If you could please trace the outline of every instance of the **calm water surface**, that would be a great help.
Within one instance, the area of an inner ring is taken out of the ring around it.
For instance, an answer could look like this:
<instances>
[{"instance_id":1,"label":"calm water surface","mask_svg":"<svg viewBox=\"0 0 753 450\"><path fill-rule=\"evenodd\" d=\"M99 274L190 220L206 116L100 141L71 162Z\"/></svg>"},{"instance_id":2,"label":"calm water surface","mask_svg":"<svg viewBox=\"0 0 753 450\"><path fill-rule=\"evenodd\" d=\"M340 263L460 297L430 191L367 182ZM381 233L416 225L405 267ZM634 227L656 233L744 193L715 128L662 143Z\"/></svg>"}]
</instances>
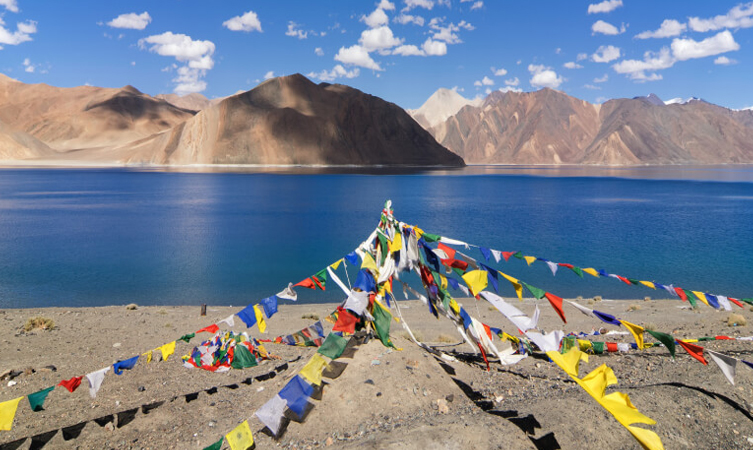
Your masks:
<instances>
[{"instance_id":1,"label":"calm water surface","mask_svg":"<svg viewBox=\"0 0 753 450\"><path fill-rule=\"evenodd\" d=\"M297 282L347 254L375 228L384 199L392 198L397 218L435 233L500 250L515 250L561 262L606 269L620 275L732 296L753 298L753 168L720 166L707 168L652 168L630 169L474 167L456 171L384 173L348 173L345 169L290 172L286 169L270 173L178 173L105 169L0 169L0 307L83 306L134 303L147 305L202 304L244 305L277 292L290 281ZM542 262L529 267L515 259L496 266L505 272L564 297L601 295L607 298L667 297L643 287L631 287L613 279L580 278L563 267L554 278ZM332 288L326 292L299 290L302 301L341 301ZM503 284L502 295L513 296L515 291ZM474 248L469 254L482 258Z\"/></svg>"}]
</instances>

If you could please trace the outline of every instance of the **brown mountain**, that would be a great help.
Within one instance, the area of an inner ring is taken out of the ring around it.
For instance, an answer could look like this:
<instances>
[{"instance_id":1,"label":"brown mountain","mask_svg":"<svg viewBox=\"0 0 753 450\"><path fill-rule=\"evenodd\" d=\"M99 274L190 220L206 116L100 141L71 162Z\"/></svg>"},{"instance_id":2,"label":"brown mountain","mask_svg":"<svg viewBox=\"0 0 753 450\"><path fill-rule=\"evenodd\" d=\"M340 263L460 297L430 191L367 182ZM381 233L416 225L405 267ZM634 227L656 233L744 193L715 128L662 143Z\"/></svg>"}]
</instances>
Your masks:
<instances>
[{"instance_id":1,"label":"brown mountain","mask_svg":"<svg viewBox=\"0 0 753 450\"><path fill-rule=\"evenodd\" d=\"M31 135L56 150L62 151L124 144L173 127L192 117L193 111L184 110L142 93L129 85L119 89L84 86L69 88L60 88L42 84L25 84L0 74L0 120L14 129Z\"/></svg>"},{"instance_id":2,"label":"brown mountain","mask_svg":"<svg viewBox=\"0 0 753 450\"><path fill-rule=\"evenodd\" d=\"M601 105L594 105L548 88L529 93L493 92L480 107L466 106L439 126L429 129L439 142L463 157L468 163L537 164L684 164L753 163L753 111L734 111L697 100L667 106L655 96L611 100Z\"/></svg>"},{"instance_id":3,"label":"brown mountain","mask_svg":"<svg viewBox=\"0 0 753 450\"><path fill-rule=\"evenodd\" d=\"M205 96L199 93L193 93L182 96L175 94L158 94L155 98L163 100L179 108L198 112L213 104L219 103L223 99L209 99Z\"/></svg>"},{"instance_id":4,"label":"brown mountain","mask_svg":"<svg viewBox=\"0 0 753 450\"><path fill-rule=\"evenodd\" d=\"M347 86L327 83L316 84L299 74L267 80L250 91L229 97L204 109L195 116L171 130L111 150L111 157L129 163L189 164L376 165L428 165L463 166L462 159L440 145L400 107Z\"/></svg>"},{"instance_id":5,"label":"brown mountain","mask_svg":"<svg viewBox=\"0 0 753 450\"><path fill-rule=\"evenodd\" d=\"M49 148L47 145L30 135L14 129L0 121L0 161L8 161L38 158L48 158L55 156L55 151Z\"/></svg>"}]
</instances>

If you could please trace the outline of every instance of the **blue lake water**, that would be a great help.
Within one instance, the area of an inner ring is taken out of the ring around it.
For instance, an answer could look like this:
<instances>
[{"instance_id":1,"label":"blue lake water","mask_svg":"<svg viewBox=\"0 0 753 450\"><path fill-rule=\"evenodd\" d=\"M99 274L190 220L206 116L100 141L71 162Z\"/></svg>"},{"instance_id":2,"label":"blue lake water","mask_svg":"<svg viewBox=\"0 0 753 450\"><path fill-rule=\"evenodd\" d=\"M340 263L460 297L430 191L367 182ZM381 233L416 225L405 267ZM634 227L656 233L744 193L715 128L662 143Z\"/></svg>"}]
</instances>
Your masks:
<instances>
[{"instance_id":1,"label":"blue lake water","mask_svg":"<svg viewBox=\"0 0 753 450\"><path fill-rule=\"evenodd\" d=\"M431 232L504 251L520 250L525 254L586 267L601 268L624 276L736 297L753 297L753 169L746 167L618 169L475 167L453 171L386 173L349 173L345 170L250 173L183 173L101 169L0 169L0 307L83 306L135 303L146 305L202 304L244 305L280 291L289 282L298 282L348 253L375 228L385 198L393 200L396 217ZM644 287L631 287L613 279L580 278L563 267L554 278L545 264L512 260L496 265L501 270L563 297L602 295L606 298L668 297ZM335 289L313 292L299 288L300 301L341 301ZM502 295L515 296L512 288L503 284ZM470 256L483 258L474 248Z\"/></svg>"}]
</instances>

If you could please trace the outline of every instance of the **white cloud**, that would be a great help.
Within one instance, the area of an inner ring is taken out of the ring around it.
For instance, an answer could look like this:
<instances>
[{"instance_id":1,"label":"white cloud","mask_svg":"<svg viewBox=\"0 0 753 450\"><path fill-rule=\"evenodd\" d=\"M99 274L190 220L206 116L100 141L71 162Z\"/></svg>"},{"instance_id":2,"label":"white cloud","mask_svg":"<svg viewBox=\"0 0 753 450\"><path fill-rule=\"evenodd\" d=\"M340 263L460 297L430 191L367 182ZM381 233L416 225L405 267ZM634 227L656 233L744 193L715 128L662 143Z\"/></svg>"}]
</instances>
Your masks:
<instances>
[{"instance_id":1,"label":"white cloud","mask_svg":"<svg viewBox=\"0 0 753 450\"><path fill-rule=\"evenodd\" d=\"M603 89L601 87L589 84L585 84L584 87L585 88L593 90L599 90Z\"/></svg>"},{"instance_id":2,"label":"white cloud","mask_svg":"<svg viewBox=\"0 0 753 450\"><path fill-rule=\"evenodd\" d=\"M391 29L387 25L363 31L359 40L359 44L369 52L376 50L382 50L391 48L402 44L403 40L395 37Z\"/></svg>"},{"instance_id":3,"label":"white cloud","mask_svg":"<svg viewBox=\"0 0 753 450\"><path fill-rule=\"evenodd\" d=\"M501 92L505 93L510 92L514 92L518 93L523 92L522 89L516 87L508 86L510 85L497 89Z\"/></svg>"},{"instance_id":4,"label":"white cloud","mask_svg":"<svg viewBox=\"0 0 753 450\"><path fill-rule=\"evenodd\" d=\"M662 79L661 75L654 73L648 74L645 72L653 72L671 67L675 61L670 52L669 48L665 47L658 52L653 52L649 51L645 53L643 60L624 60L611 66L618 73L627 75L632 79L638 81L653 81Z\"/></svg>"},{"instance_id":5,"label":"white cloud","mask_svg":"<svg viewBox=\"0 0 753 450\"><path fill-rule=\"evenodd\" d=\"M133 60L131 63L131 66L135 66L136 64L135 60L134 62Z\"/></svg>"},{"instance_id":6,"label":"white cloud","mask_svg":"<svg viewBox=\"0 0 753 450\"><path fill-rule=\"evenodd\" d=\"M482 80L478 80L474 82L474 86L480 87L483 86L490 86L494 85L494 81L485 75Z\"/></svg>"},{"instance_id":7,"label":"white cloud","mask_svg":"<svg viewBox=\"0 0 753 450\"><path fill-rule=\"evenodd\" d=\"M269 71L264 75L263 79L266 80L268 80L275 77L275 76L273 71Z\"/></svg>"},{"instance_id":8,"label":"white cloud","mask_svg":"<svg viewBox=\"0 0 753 450\"><path fill-rule=\"evenodd\" d=\"M215 50L215 44L207 40L194 40L189 36L182 34L175 34L171 32L166 32L159 35L153 35L139 40L138 44L141 49L147 49L151 52L164 56L174 57L178 61L186 64L177 69L177 77L172 80L177 83L174 92L180 95L202 91L206 89L206 83L202 79L208 70L212 69L214 64L212 57Z\"/></svg>"},{"instance_id":9,"label":"white cloud","mask_svg":"<svg viewBox=\"0 0 753 450\"><path fill-rule=\"evenodd\" d=\"M592 25L592 34L600 33L607 35L617 35L625 32L626 28L624 24L622 24L620 29L609 23L602 20L599 20Z\"/></svg>"},{"instance_id":10,"label":"white cloud","mask_svg":"<svg viewBox=\"0 0 753 450\"><path fill-rule=\"evenodd\" d=\"M505 85L510 86L518 86L520 82L519 78L517 77L516 77L512 79L508 79L504 81Z\"/></svg>"},{"instance_id":11,"label":"white cloud","mask_svg":"<svg viewBox=\"0 0 753 450\"><path fill-rule=\"evenodd\" d=\"M322 48L320 47L316 47L314 51L317 56L323 56L324 54L324 52Z\"/></svg>"},{"instance_id":12,"label":"white cloud","mask_svg":"<svg viewBox=\"0 0 753 450\"><path fill-rule=\"evenodd\" d=\"M261 24L256 13L252 11L248 11L241 16L236 16L224 22L222 25L232 31L241 31L248 32L257 31L262 32Z\"/></svg>"},{"instance_id":13,"label":"white cloud","mask_svg":"<svg viewBox=\"0 0 753 450\"><path fill-rule=\"evenodd\" d=\"M473 10L479 9L483 7L484 5L483 1L479 0L474 2L470 9Z\"/></svg>"},{"instance_id":14,"label":"white cloud","mask_svg":"<svg viewBox=\"0 0 753 450\"><path fill-rule=\"evenodd\" d=\"M389 18L382 8L376 8L372 13L367 16L365 15L361 17L361 21L371 28L376 28L385 25L389 23Z\"/></svg>"},{"instance_id":15,"label":"white cloud","mask_svg":"<svg viewBox=\"0 0 753 450\"><path fill-rule=\"evenodd\" d=\"M464 89L460 87L456 86L455 86L451 88L452 91L459 92L464 92Z\"/></svg>"},{"instance_id":16,"label":"white cloud","mask_svg":"<svg viewBox=\"0 0 753 450\"><path fill-rule=\"evenodd\" d=\"M5 24L0 14L0 44L11 45L18 45L21 43L31 41L32 39L30 35L36 33L37 30L35 21L17 22L16 31L12 32L4 27Z\"/></svg>"},{"instance_id":17,"label":"white cloud","mask_svg":"<svg viewBox=\"0 0 753 450\"><path fill-rule=\"evenodd\" d=\"M341 47L334 58L337 61L344 63L362 67L374 70L381 71L382 69L370 56L368 51L363 47L359 45L354 45L349 47Z\"/></svg>"},{"instance_id":18,"label":"white cloud","mask_svg":"<svg viewBox=\"0 0 753 450\"><path fill-rule=\"evenodd\" d=\"M16 0L0 0L0 6L4 6L6 10L10 11L11 12L18 13L19 11L18 7L17 2Z\"/></svg>"},{"instance_id":19,"label":"white cloud","mask_svg":"<svg viewBox=\"0 0 753 450\"><path fill-rule=\"evenodd\" d=\"M588 54L586 53L579 53L576 58L576 61L580 61L585 60L588 58Z\"/></svg>"},{"instance_id":20,"label":"white cloud","mask_svg":"<svg viewBox=\"0 0 753 450\"><path fill-rule=\"evenodd\" d=\"M338 64L330 71L324 70L318 73L311 72L307 76L311 78L315 78L325 82L331 82L339 78L346 78L351 79L359 76L360 70L356 67L349 71L344 68L343 66Z\"/></svg>"},{"instance_id":21,"label":"white cloud","mask_svg":"<svg viewBox=\"0 0 753 450\"><path fill-rule=\"evenodd\" d=\"M435 18L430 21L429 25L434 31L432 37L432 39L446 42L448 44L456 44L462 42L457 34L461 29L470 30L475 30L474 26L464 20L457 24L451 23L446 26L441 26L442 19Z\"/></svg>"},{"instance_id":22,"label":"white cloud","mask_svg":"<svg viewBox=\"0 0 753 450\"><path fill-rule=\"evenodd\" d=\"M299 28L299 24L289 20L287 28L286 36L296 37L299 39L307 39L308 33Z\"/></svg>"},{"instance_id":23,"label":"white cloud","mask_svg":"<svg viewBox=\"0 0 753 450\"><path fill-rule=\"evenodd\" d=\"M407 56L426 56L425 52L414 45L402 45L392 50L392 54L396 55Z\"/></svg>"},{"instance_id":24,"label":"white cloud","mask_svg":"<svg viewBox=\"0 0 753 450\"><path fill-rule=\"evenodd\" d=\"M578 69L583 68L583 66L575 62L569 61L571 62L567 62L562 66L568 69Z\"/></svg>"},{"instance_id":25,"label":"white cloud","mask_svg":"<svg viewBox=\"0 0 753 450\"><path fill-rule=\"evenodd\" d=\"M589 4L588 9L588 14L602 13L606 13L610 12L619 7L623 5L622 0L605 0L600 3L596 4Z\"/></svg>"},{"instance_id":26,"label":"white cloud","mask_svg":"<svg viewBox=\"0 0 753 450\"><path fill-rule=\"evenodd\" d=\"M663 38L677 36L686 31L687 25L671 19L665 19L656 31L646 31L639 34L635 37L639 39L658 38Z\"/></svg>"},{"instance_id":27,"label":"white cloud","mask_svg":"<svg viewBox=\"0 0 753 450\"><path fill-rule=\"evenodd\" d=\"M600 46L592 56L592 61L602 63L607 63L620 58L621 54L620 49L611 45L606 46Z\"/></svg>"},{"instance_id":28,"label":"white cloud","mask_svg":"<svg viewBox=\"0 0 753 450\"><path fill-rule=\"evenodd\" d=\"M493 67L491 67L491 70L495 76L503 76L507 74L508 72L504 68L496 69Z\"/></svg>"},{"instance_id":29,"label":"white cloud","mask_svg":"<svg viewBox=\"0 0 753 450\"><path fill-rule=\"evenodd\" d=\"M725 56L720 56L714 60L714 64L719 65L732 65L737 63L737 61L733 59L731 59Z\"/></svg>"},{"instance_id":30,"label":"white cloud","mask_svg":"<svg viewBox=\"0 0 753 450\"><path fill-rule=\"evenodd\" d=\"M423 26L425 24L425 20L422 16L418 16L403 14L398 15L400 16L395 17L394 21L403 25L411 23L419 26Z\"/></svg>"},{"instance_id":31,"label":"white cloud","mask_svg":"<svg viewBox=\"0 0 753 450\"><path fill-rule=\"evenodd\" d=\"M447 52L447 46L445 42L437 41L428 38L422 45L422 49L427 56L444 56Z\"/></svg>"},{"instance_id":32,"label":"white cloud","mask_svg":"<svg viewBox=\"0 0 753 450\"><path fill-rule=\"evenodd\" d=\"M395 10L395 4L391 2L388 0L381 0L377 8L385 10L391 10L389 11Z\"/></svg>"},{"instance_id":33,"label":"white cloud","mask_svg":"<svg viewBox=\"0 0 753 450\"><path fill-rule=\"evenodd\" d=\"M543 65L534 65L532 64L528 66L529 72L533 75L529 82L533 87L548 87L556 90L561 84L565 80L550 68Z\"/></svg>"},{"instance_id":34,"label":"white cloud","mask_svg":"<svg viewBox=\"0 0 753 450\"><path fill-rule=\"evenodd\" d=\"M674 39L671 45L673 56L680 61L711 56L726 52L739 50L740 46L734 39L730 31L726 30L699 42L692 39Z\"/></svg>"},{"instance_id":35,"label":"white cloud","mask_svg":"<svg viewBox=\"0 0 753 450\"><path fill-rule=\"evenodd\" d=\"M598 77L593 79L593 82L596 83L603 83L607 81L608 81L608 74L604 74L602 77Z\"/></svg>"},{"instance_id":36,"label":"white cloud","mask_svg":"<svg viewBox=\"0 0 753 450\"><path fill-rule=\"evenodd\" d=\"M434 0L405 0L405 6L402 11L408 11L414 8L419 7L424 8L430 10L434 7Z\"/></svg>"},{"instance_id":37,"label":"white cloud","mask_svg":"<svg viewBox=\"0 0 753 450\"><path fill-rule=\"evenodd\" d=\"M107 25L113 28L131 29L142 30L153 20L147 11L140 14L132 13L122 14L108 22Z\"/></svg>"},{"instance_id":38,"label":"white cloud","mask_svg":"<svg viewBox=\"0 0 753 450\"><path fill-rule=\"evenodd\" d=\"M753 27L753 2L745 4L741 4L734 7L725 15L720 15L707 19L701 19L697 17L693 17L689 18L689 26L693 31L702 32L713 31L725 28L748 28Z\"/></svg>"},{"instance_id":39,"label":"white cloud","mask_svg":"<svg viewBox=\"0 0 753 450\"><path fill-rule=\"evenodd\" d=\"M36 67L31 63L29 58L25 58L23 62L23 66L25 67L25 72L32 73L34 72Z\"/></svg>"}]
</instances>

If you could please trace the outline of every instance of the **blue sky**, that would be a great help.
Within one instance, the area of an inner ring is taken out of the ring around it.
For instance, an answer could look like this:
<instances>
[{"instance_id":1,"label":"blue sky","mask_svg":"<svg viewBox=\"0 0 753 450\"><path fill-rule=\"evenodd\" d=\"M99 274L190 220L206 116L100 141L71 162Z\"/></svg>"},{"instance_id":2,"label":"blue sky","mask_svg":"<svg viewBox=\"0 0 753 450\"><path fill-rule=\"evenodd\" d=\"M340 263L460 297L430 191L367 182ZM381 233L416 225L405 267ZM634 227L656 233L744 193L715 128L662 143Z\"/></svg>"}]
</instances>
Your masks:
<instances>
[{"instance_id":1,"label":"blue sky","mask_svg":"<svg viewBox=\"0 0 753 450\"><path fill-rule=\"evenodd\" d=\"M90 85L116 87L130 84L149 94L200 92L211 98L251 89L266 77L301 72L315 81L342 82L407 108L417 108L439 87L454 88L470 99L497 89L534 90L547 86L591 102L655 93L663 99L696 96L733 109L753 106L752 68L753 3L614 0L584 2L568 1L434 0L358 1L330 0L224 1L173 0L147 1L55 0L0 0L0 72L24 82L65 86Z\"/></svg>"}]
</instances>

